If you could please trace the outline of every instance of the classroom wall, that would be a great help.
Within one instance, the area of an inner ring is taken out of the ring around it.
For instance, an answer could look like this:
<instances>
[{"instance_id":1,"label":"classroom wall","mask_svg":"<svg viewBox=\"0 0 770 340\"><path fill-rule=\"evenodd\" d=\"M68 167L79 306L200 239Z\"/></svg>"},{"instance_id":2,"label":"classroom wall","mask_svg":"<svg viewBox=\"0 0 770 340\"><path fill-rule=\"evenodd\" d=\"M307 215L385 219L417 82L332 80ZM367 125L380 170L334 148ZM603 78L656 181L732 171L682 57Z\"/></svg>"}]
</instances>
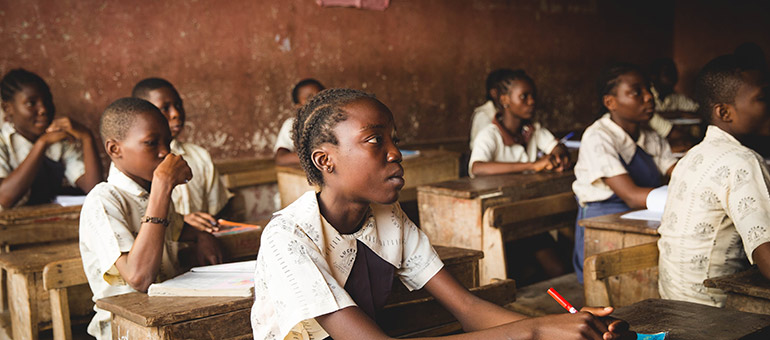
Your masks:
<instances>
[{"instance_id":1,"label":"classroom wall","mask_svg":"<svg viewBox=\"0 0 770 340\"><path fill-rule=\"evenodd\" d=\"M729 1L676 0L673 42L674 59L678 66L680 73L680 81L677 86L678 90L690 95L694 92L694 79L698 72L707 62L720 55L732 53L735 48L744 42L753 42L759 45L764 51L766 58L770 56L770 1L753 0L749 1Z\"/></svg>"},{"instance_id":2,"label":"classroom wall","mask_svg":"<svg viewBox=\"0 0 770 340\"><path fill-rule=\"evenodd\" d=\"M100 113L112 100L129 95L133 84L146 76L160 76L169 79L181 92L188 115L188 125L182 138L207 146L215 159L268 156L281 122L291 114L290 87L302 77L316 77L330 87L354 87L373 92L393 110L403 141L467 137L472 109L484 101L484 78L491 69L502 67L523 67L535 78L540 95L538 116L553 130L562 131L590 123L595 117L594 80L599 70L609 59L645 63L657 57L671 55L674 6L669 1L621 2L606 0L484 0L462 1L430 0L393 0L385 12L340 8L321 8L312 0L259 1L255 0L213 1L208 0L128 1L29 0L0 2L0 72L21 66L40 74L50 83L59 114L72 116L96 131Z\"/></svg>"}]
</instances>

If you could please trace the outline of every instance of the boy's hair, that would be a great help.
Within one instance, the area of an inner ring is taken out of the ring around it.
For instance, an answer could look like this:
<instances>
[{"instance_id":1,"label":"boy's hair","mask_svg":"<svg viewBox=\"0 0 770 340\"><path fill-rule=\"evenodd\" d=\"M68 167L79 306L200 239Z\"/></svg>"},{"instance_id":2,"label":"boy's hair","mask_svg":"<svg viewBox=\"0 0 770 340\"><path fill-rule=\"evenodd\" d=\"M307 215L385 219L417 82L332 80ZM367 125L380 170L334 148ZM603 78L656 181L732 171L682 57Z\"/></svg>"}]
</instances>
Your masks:
<instances>
[{"instance_id":1,"label":"boy's hair","mask_svg":"<svg viewBox=\"0 0 770 340\"><path fill-rule=\"evenodd\" d=\"M43 95L48 97L46 99L51 100L52 96L49 86L46 83L41 77L34 73L21 68L13 69L6 73L0 81L0 97L4 102L8 102L12 100L15 94L21 90L23 86L35 86L41 90Z\"/></svg>"},{"instance_id":2,"label":"boy's hair","mask_svg":"<svg viewBox=\"0 0 770 340\"><path fill-rule=\"evenodd\" d=\"M375 99L374 95L362 91L350 89L327 89L318 93L304 106L299 109L292 130L292 137L301 165L307 176L309 184L316 184L320 186L324 184L322 173L314 165L311 158L312 150L323 143L337 145L338 141L332 130L337 123L347 119L347 115L342 108L346 105L360 99Z\"/></svg>"},{"instance_id":3,"label":"boy's hair","mask_svg":"<svg viewBox=\"0 0 770 340\"><path fill-rule=\"evenodd\" d=\"M149 98L149 92L161 88L168 88L173 89L175 92L176 90L173 85L168 81L164 79L160 78L151 78L147 78L140 81L135 85L132 91L132 97L147 99Z\"/></svg>"},{"instance_id":4,"label":"boy's hair","mask_svg":"<svg viewBox=\"0 0 770 340\"><path fill-rule=\"evenodd\" d=\"M513 70L509 69L498 69L500 70L493 71L488 78L487 88L488 90L488 97L493 89L497 91L497 98L491 98L497 109L502 111L502 108L499 102L499 97L508 93L514 81L521 80L529 82L534 88L535 85L533 79L526 74L524 70L520 69Z\"/></svg>"},{"instance_id":5,"label":"boy's hair","mask_svg":"<svg viewBox=\"0 0 770 340\"><path fill-rule=\"evenodd\" d=\"M610 94L614 95L618 84L619 77L630 72L637 72L647 80L645 74L639 66L629 63L613 63L604 68L600 74L597 84L597 89L599 105L600 110L599 115L600 116L609 111L604 105L604 96Z\"/></svg>"},{"instance_id":6,"label":"boy's hair","mask_svg":"<svg viewBox=\"0 0 770 340\"><path fill-rule=\"evenodd\" d=\"M108 106L103 113L100 120L100 134L103 141L105 142L110 139L119 140L123 140L128 130L133 124L136 118L140 115L148 112L155 113L162 115L157 107L144 99L128 97L126 98L121 98L115 101Z\"/></svg>"},{"instance_id":7,"label":"boy's hair","mask_svg":"<svg viewBox=\"0 0 770 340\"><path fill-rule=\"evenodd\" d=\"M699 106L699 112L706 123L711 121L713 107L718 104L733 104L738 90L743 83L742 72L756 67L740 57L733 54L720 56L708 62L698 74L695 81L695 96Z\"/></svg>"},{"instance_id":8,"label":"boy's hair","mask_svg":"<svg viewBox=\"0 0 770 340\"><path fill-rule=\"evenodd\" d=\"M306 78L298 82L293 88L291 93L292 97L293 104L299 104L299 90L303 87L310 85L314 85L318 86L322 90L326 89L318 80L311 78Z\"/></svg>"}]
</instances>

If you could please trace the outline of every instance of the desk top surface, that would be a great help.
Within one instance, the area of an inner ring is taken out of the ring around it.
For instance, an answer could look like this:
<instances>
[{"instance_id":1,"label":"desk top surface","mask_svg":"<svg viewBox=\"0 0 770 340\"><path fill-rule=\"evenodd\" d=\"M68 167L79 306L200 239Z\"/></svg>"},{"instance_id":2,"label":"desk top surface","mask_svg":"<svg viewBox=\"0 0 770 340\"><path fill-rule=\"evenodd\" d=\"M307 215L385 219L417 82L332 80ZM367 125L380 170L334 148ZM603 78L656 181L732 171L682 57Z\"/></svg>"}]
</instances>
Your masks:
<instances>
[{"instance_id":1,"label":"desk top surface","mask_svg":"<svg viewBox=\"0 0 770 340\"><path fill-rule=\"evenodd\" d=\"M689 302L657 299L648 299L631 305L618 308L611 316L626 320L630 325L632 330L641 333L656 333L665 331L669 332L667 339L672 340L711 339L741 339L747 336L761 333L766 336L770 330L770 315L756 314L718 308Z\"/></svg>"},{"instance_id":2,"label":"desk top surface","mask_svg":"<svg viewBox=\"0 0 770 340\"><path fill-rule=\"evenodd\" d=\"M241 309L251 308L254 298L250 297L151 297L144 293L134 292L100 299L95 303L98 307L104 309L142 326L151 327L168 324L225 313Z\"/></svg>"},{"instance_id":3,"label":"desk top surface","mask_svg":"<svg viewBox=\"0 0 770 340\"><path fill-rule=\"evenodd\" d=\"M462 198L474 199L479 196L499 192L513 191L536 186L552 186L562 192L571 190L571 184L575 179L574 172L570 170L571 171L559 172L523 173L483 176L472 178L468 177L426 185L418 187L418 191Z\"/></svg>"},{"instance_id":4,"label":"desk top surface","mask_svg":"<svg viewBox=\"0 0 770 340\"><path fill-rule=\"evenodd\" d=\"M64 217L69 218L78 218L81 209L80 205L66 207L56 204L45 204L41 205L25 206L6 210L0 212L0 225L8 225L20 223L32 223L40 219L45 219L48 221L53 218L60 218Z\"/></svg>"},{"instance_id":5,"label":"desk top surface","mask_svg":"<svg viewBox=\"0 0 770 340\"><path fill-rule=\"evenodd\" d=\"M660 221L653 221L630 219L624 219L619 217L629 212L624 212L613 214L600 216L579 220L578 224L586 228L629 232L653 235L658 235L657 229L660 225Z\"/></svg>"},{"instance_id":6,"label":"desk top surface","mask_svg":"<svg viewBox=\"0 0 770 340\"><path fill-rule=\"evenodd\" d=\"M0 254L0 266L6 269L24 273L42 271L46 264L54 261L63 260L80 257L78 241L71 242L62 242L47 244L37 245L17 250L7 253Z\"/></svg>"},{"instance_id":7,"label":"desk top surface","mask_svg":"<svg viewBox=\"0 0 770 340\"><path fill-rule=\"evenodd\" d=\"M763 276L755 266L748 270L730 275L708 279L703 282L706 287L718 288L729 293L736 293L764 299L770 300L770 281Z\"/></svg>"}]
</instances>

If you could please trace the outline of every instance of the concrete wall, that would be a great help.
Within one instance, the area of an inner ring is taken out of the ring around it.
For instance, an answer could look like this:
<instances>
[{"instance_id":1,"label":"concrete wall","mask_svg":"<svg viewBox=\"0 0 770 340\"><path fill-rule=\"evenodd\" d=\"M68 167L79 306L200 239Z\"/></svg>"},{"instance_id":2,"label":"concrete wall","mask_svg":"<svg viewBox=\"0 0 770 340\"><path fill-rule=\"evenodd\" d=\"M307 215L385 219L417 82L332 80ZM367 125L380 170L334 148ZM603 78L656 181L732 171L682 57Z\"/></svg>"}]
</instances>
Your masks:
<instances>
[{"instance_id":1,"label":"concrete wall","mask_svg":"<svg viewBox=\"0 0 770 340\"><path fill-rule=\"evenodd\" d=\"M553 130L567 130L590 123L596 115L594 80L601 67L610 59L643 63L673 53L674 4L667 1L624 2L591 0L466 0L392 0L390 8L382 12L342 8L321 8L312 0L258 1L169 0L165 1L0 0L0 72L21 66L42 75L51 86L59 114L72 116L96 130L101 110L114 99L129 95L133 84L148 76L165 77L177 86L185 101L189 124L182 138L207 146L215 159L268 155L281 122L291 114L290 89L302 77L316 77L331 87L357 87L376 93L394 112L403 141L467 136L472 109L484 101L484 78L490 70L501 67L524 68L535 78L540 93L539 116ZM688 34L686 30L677 30L677 38ZM690 60L679 54L678 61Z\"/></svg>"}]
</instances>

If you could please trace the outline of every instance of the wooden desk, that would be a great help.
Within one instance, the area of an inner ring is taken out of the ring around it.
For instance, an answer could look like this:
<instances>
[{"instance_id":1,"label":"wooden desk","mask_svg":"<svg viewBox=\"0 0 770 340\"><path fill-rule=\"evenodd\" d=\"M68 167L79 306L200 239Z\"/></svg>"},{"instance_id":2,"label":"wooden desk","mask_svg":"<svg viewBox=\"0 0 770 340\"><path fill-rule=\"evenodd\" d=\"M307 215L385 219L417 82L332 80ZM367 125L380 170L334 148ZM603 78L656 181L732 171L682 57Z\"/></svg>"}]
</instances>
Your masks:
<instances>
[{"instance_id":1,"label":"wooden desk","mask_svg":"<svg viewBox=\"0 0 770 340\"><path fill-rule=\"evenodd\" d=\"M724 308L747 312L766 314L770 315L770 281L763 276L756 267L752 267L751 269L730 275L704 280L704 286L712 288L717 288L723 290L727 295L727 299Z\"/></svg>"},{"instance_id":2,"label":"wooden desk","mask_svg":"<svg viewBox=\"0 0 770 340\"><path fill-rule=\"evenodd\" d=\"M44 267L50 262L80 257L78 242L66 242L31 247L0 255L0 267L7 271L8 277L8 292L13 339L37 339L39 330L51 328L51 311L49 297L43 286L42 272ZM89 315L92 311L91 291L87 286L82 286L70 292L71 300L70 308L72 315L81 316Z\"/></svg>"},{"instance_id":3,"label":"wooden desk","mask_svg":"<svg viewBox=\"0 0 770 340\"><path fill-rule=\"evenodd\" d=\"M688 302L671 300L649 299L631 305L619 308L614 312L612 316L628 321L633 331L650 334L666 331L669 333L666 339L671 340L681 340L722 339L726 340L741 339L770 339L770 316L729 310Z\"/></svg>"},{"instance_id":4,"label":"wooden desk","mask_svg":"<svg viewBox=\"0 0 770 340\"><path fill-rule=\"evenodd\" d=\"M493 278L506 278L500 234L490 237L490 232L485 233L485 227L494 223L484 221L485 212L488 208L517 201L570 192L572 183L575 179L572 170L561 173L512 174L452 180L418 187L418 202L421 228L429 237L433 244L480 250L485 251L485 258L480 265L481 285L491 282ZM497 242L493 254L489 246L492 242Z\"/></svg>"},{"instance_id":5,"label":"wooden desk","mask_svg":"<svg viewBox=\"0 0 770 340\"><path fill-rule=\"evenodd\" d=\"M579 220L578 225L585 227L584 241L585 245L585 258L603 252L620 249L657 241L660 237L657 230L661 222L627 219L623 219L619 217L628 212L624 212ZM609 279L610 292L623 292L618 295L613 295L612 300L618 306L623 306L650 297L659 297L658 288L658 268L654 267L629 274L616 276Z\"/></svg>"},{"instance_id":6,"label":"wooden desk","mask_svg":"<svg viewBox=\"0 0 770 340\"><path fill-rule=\"evenodd\" d=\"M81 206L73 206L65 207L55 204L44 204L46 205L27 206L11 209L0 212L0 244L5 252L9 251L12 246L67 240L76 240L78 236L78 225Z\"/></svg>"},{"instance_id":7,"label":"wooden desk","mask_svg":"<svg viewBox=\"0 0 770 340\"><path fill-rule=\"evenodd\" d=\"M421 150L419 156L404 159L402 163L404 170L405 185L401 191L399 201L413 201L417 199L416 188L421 185L459 178L459 154L454 152L441 150ZM300 166L276 166L276 173L281 200L281 208L285 207L307 191L316 189L308 184L306 175Z\"/></svg>"}]
</instances>

